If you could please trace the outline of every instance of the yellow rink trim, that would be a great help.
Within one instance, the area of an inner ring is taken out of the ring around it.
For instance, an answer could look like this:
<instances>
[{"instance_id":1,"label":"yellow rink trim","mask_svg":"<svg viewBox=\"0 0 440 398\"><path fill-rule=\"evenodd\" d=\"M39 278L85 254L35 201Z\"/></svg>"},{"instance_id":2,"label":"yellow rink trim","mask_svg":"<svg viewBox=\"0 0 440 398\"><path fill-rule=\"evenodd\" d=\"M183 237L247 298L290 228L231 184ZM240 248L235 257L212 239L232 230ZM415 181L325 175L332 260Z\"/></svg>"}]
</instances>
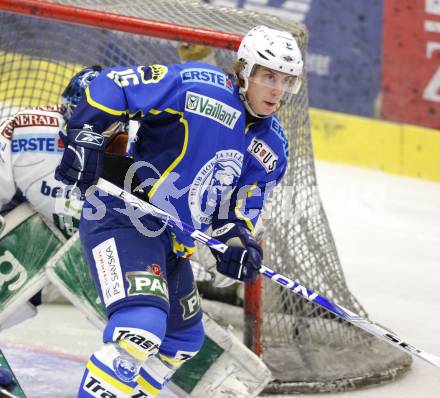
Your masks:
<instances>
[{"instance_id":1,"label":"yellow rink trim","mask_svg":"<svg viewBox=\"0 0 440 398\"><path fill-rule=\"evenodd\" d=\"M314 152L317 159L333 162L345 163L357 166L381 170L389 173L425 179L440 182L440 130L436 130L409 125L388 122L311 108L310 114Z\"/></svg>"},{"instance_id":2,"label":"yellow rink trim","mask_svg":"<svg viewBox=\"0 0 440 398\"><path fill-rule=\"evenodd\" d=\"M0 95L1 101L6 103L10 106L14 106L22 108L33 106L43 106L60 103L60 96L66 86L75 73L82 69L84 66L63 61L56 62L52 60L48 60L17 53L6 53L0 50L0 64L1 68L0 79Z\"/></svg>"}]
</instances>

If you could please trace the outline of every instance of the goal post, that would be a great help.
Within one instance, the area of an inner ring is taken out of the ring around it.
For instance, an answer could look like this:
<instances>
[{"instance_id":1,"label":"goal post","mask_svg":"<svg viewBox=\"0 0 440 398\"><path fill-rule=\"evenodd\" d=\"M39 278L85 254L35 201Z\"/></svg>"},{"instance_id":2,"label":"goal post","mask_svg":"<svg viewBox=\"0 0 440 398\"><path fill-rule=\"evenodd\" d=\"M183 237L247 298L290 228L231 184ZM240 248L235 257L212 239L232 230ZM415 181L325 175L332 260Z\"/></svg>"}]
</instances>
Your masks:
<instances>
[{"instance_id":1,"label":"goal post","mask_svg":"<svg viewBox=\"0 0 440 398\"><path fill-rule=\"evenodd\" d=\"M306 59L307 31L303 24L275 16L182 0L55 0L47 1L25 0L0 0L0 119L24 108L59 103L61 93L71 77L84 66L98 64L102 66L142 64L166 64L182 62L179 53L184 43L203 45L210 49L211 59L224 69L229 68L242 37L253 26L264 25L293 33ZM267 281L260 281L253 286L257 289L247 291L246 340L259 354L272 371L274 378L266 392L279 393L341 391L392 380L409 369L411 362L409 356L351 326L304 299ZM317 188L308 111L307 78L300 91L280 112L279 116L289 140L290 154L288 170L282 184L273 196L265 213L265 262L272 268L320 293L335 302L365 317L366 313L347 286L337 252ZM209 253L200 250L199 261L206 264L213 261Z\"/></svg>"}]
</instances>

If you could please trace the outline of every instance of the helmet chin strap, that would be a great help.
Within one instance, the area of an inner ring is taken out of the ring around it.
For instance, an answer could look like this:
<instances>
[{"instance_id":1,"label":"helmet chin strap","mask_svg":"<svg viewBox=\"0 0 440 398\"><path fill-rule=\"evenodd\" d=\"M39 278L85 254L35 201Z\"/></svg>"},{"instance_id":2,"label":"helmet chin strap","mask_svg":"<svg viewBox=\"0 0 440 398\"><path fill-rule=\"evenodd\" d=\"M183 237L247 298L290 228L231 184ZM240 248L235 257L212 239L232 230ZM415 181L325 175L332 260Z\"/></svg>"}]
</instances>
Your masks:
<instances>
[{"instance_id":1,"label":"helmet chin strap","mask_svg":"<svg viewBox=\"0 0 440 398\"><path fill-rule=\"evenodd\" d=\"M261 115L254 112L248 101L246 93L242 87L240 87L239 92L240 97L246 109L249 113L251 116L262 119L265 118L271 117L275 112L272 113L268 115Z\"/></svg>"}]
</instances>

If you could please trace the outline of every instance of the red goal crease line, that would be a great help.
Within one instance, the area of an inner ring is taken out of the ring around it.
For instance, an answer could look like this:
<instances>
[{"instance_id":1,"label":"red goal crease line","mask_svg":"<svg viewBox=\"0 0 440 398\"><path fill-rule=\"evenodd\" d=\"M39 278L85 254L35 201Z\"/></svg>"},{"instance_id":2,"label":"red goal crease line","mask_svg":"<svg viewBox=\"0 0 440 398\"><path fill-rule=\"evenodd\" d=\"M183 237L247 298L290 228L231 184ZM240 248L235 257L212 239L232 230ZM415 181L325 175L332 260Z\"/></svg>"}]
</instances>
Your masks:
<instances>
[{"instance_id":1,"label":"red goal crease line","mask_svg":"<svg viewBox=\"0 0 440 398\"><path fill-rule=\"evenodd\" d=\"M237 50L242 39L242 35L186 26L151 20L125 15L111 13L74 6L52 3L47 1L31 0L0 0L0 11L4 11L37 17L50 20L61 21L72 24L78 24L91 27L120 31L158 38L181 41L205 45L213 47L231 50Z\"/></svg>"}]
</instances>

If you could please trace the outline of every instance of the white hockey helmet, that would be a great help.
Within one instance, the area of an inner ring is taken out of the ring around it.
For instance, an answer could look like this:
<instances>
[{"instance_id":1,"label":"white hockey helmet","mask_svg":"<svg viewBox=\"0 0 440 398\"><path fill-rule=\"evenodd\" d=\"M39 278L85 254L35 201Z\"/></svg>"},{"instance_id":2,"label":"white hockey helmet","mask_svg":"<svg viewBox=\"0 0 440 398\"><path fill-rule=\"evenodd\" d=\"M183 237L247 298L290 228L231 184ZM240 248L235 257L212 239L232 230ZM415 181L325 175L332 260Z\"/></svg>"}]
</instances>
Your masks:
<instances>
[{"instance_id":1,"label":"white hockey helmet","mask_svg":"<svg viewBox=\"0 0 440 398\"><path fill-rule=\"evenodd\" d=\"M237 58L243 65L238 77L244 81L240 88L240 94L248 111L253 115L259 117L263 117L257 114L251 109L246 97L249 84L256 66L262 66L272 70L284 73L293 77L285 91L281 101L280 106L288 102L293 94L297 94L300 89L302 81L303 65L302 55L297 43L293 36L289 32L272 29L265 26L256 26L246 34L241 43L237 53Z\"/></svg>"}]
</instances>

